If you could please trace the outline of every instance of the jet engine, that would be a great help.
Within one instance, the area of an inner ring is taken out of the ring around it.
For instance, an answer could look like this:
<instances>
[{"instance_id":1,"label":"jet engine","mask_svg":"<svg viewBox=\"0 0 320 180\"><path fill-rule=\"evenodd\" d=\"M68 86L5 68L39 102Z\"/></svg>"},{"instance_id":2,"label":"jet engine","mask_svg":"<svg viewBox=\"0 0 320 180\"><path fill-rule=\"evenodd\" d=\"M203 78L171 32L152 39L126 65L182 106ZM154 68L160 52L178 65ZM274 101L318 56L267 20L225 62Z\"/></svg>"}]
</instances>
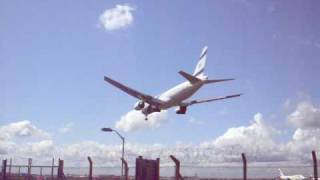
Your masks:
<instances>
[{"instance_id":1,"label":"jet engine","mask_svg":"<svg viewBox=\"0 0 320 180\"><path fill-rule=\"evenodd\" d=\"M136 110L140 110L144 108L145 104L143 101L139 101L135 103L134 108Z\"/></svg>"},{"instance_id":2,"label":"jet engine","mask_svg":"<svg viewBox=\"0 0 320 180\"><path fill-rule=\"evenodd\" d=\"M176 114L186 114L187 108L186 106L181 106L176 110Z\"/></svg>"}]
</instances>

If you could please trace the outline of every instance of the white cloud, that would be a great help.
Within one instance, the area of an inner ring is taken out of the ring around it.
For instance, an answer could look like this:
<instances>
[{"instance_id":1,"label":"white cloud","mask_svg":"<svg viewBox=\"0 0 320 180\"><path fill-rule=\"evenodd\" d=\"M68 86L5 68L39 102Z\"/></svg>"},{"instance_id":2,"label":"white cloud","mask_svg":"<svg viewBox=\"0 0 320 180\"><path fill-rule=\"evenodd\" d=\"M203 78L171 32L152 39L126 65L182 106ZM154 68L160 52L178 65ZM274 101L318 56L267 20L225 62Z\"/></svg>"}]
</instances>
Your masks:
<instances>
[{"instance_id":1,"label":"white cloud","mask_svg":"<svg viewBox=\"0 0 320 180\"><path fill-rule=\"evenodd\" d=\"M8 152L12 152L12 150L14 150L15 143L11 141L5 140L0 139L0 155L4 155L10 153Z\"/></svg>"},{"instance_id":2,"label":"white cloud","mask_svg":"<svg viewBox=\"0 0 320 180\"><path fill-rule=\"evenodd\" d=\"M320 128L320 109L319 107L315 107L312 103L308 101L304 101L299 103L298 104L294 112L293 112L289 115L287 119L289 123L298 128Z\"/></svg>"},{"instance_id":3,"label":"white cloud","mask_svg":"<svg viewBox=\"0 0 320 180\"><path fill-rule=\"evenodd\" d=\"M70 131L74 124L74 123L71 122L66 124L65 123L64 127L63 127L58 130L62 133L66 133Z\"/></svg>"},{"instance_id":4,"label":"white cloud","mask_svg":"<svg viewBox=\"0 0 320 180\"><path fill-rule=\"evenodd\" d=\"M43 158L47 156L50 158L54 156L55 148L54 144L52 140L41 140L37 142L29 142L25 144L24 143L24 148L21 148L16 152L22 156L37 157Z\"/></svg>"},{"instance_id":5,"label":"white cloud","mask_svg":"<svg viewBox=\"0 0 320 180\"><path fill-rule=\"evenodd\" d=\"M291 141L288 142L286 146L286 151L290 153L291 157L290 159L299 160L303 160L307 161L310 160L310 152L313 150L319 151L320 149L320 128L311 128L313 129L307 128L298 128L294 133Z\"/></svg>"},{"instance_id":6,"label":"white cloud","mask_svg":"<svg viewBox=\"0 0 320 180\"><path fill-rule=\"evenodd\" d=\"M263 146L267 145L268 146L273 145L272 136L273 135L275 131L270 127L266 125L263 119L262 114L258 113L254 115L254 119L251 125L246 127L245 126L233 128L228 129L226 133L219 137L215 140L215 144L219 147L226 147L234 145L242 144L242 146L248 147L248 145L256 145L254 144L262 142L261 143L263 144L257 144Z\"/></svg>"},{"instance_id":7,"label":"white cloud","mask_svg":"<svg viewBox=\"0 0 320 180\"><path fill-rule=\"evenodd\" d=\"M53 145L53 141L51 140L43 140L41 141L36 143L32 143L31 145L31 149L33 153L34 152L38 154L40 153L47 152L53 148L54 147Z\"/></svg>"},{"instance_id":8,"label":"white cloud","mask_svg":"<svg viewBox=\"0 0 320 180\"><path fill-rule=\"evenodd\" d=\"M125 5L116 5L116 7L115 8L107 9L100 15L99 20L100 25L102 25L106 30L110 30L109 31L118 29L123 28L129 25L133 22L134 18L132 14L132 11L136 10L135 9L127 4Z\"/></svg>"},{"instance_id":9,"label":"white cloud","mask_svg":"<svg viewBox=\"0 0 320 180\"><path fill-rule=\"evenodd\" d=\"M112 152L113 150L104 145L94 141L82 141L78 143L68 144L65 145L60 148L60 157L61 157L67 161L71 162L74 161L76 162L86 158L88 156L92 157L94 159L102 159L107 160L105 159L111 160L112 158L113 157L108 154L113 154ZM117 156L118 160L119 159L118 157L120 156Z\"/></svg>"},{"instance_id":10,"label":"white cloud","mask_svg":"<svg viewBox=\"0 0 320 180\"><path fill-rule=\"evenodd\" d=\"M20 148L26 146L17 146L15 140L23 138L25 140L32 138L36 138L41 139L46 138L50 138L50 134L40 129L39 129L29 121L24 120L22 121L14 122L7 125L0 126L0 154L6 155L5 154L15 153L24 148Z\"/></svg>"},{"instance_id":11,"label":"white cloud","mask_svg":"<svg viewBox=\"0 0 320 180\"><path fill-rule=\"evenodd\" d=\"M0 132L1 132L0 136L0 140L9 140L16 137L38 137L42 138L45 137L49 137L50 135L44 131L39 129L35 126L29 121L25 120L16 122L3 126L0 126Z\"/></svg>"},{"instance_id":12,"label":"white cloud","mask_svg":"<svg viewBox=\"0 0 320 180\"><path fill-rule=\"evenodd\" d=\"M239 155L243 152L247 153L252 156L256 157L255 161L269 161L279 159L278 145L274 142L273 137L279 133L273 128L265 123L263 117L261 113L254 114L253 122L249 126L245 126L230 128L221 136L217 138L212 142L207 142L202 144L202 146L209 146L214 147L224 154L224 161L233 161L234 158L239 159Z\"/></svg>"},{"instance_id":13,"label":"white cloud","mask_svg":"<svg viewBox=\"0 0 320 180\"><path fill-rule=\"evenodd\" d=\"M287 120L292 125L297 128L294 133L291 140L287 143L286 150L293 155L292 159L305 160L310 160L310 154L309 154L311 150L320 150L320 108L316 106L310 101L303 101L298 103L294 111L288 115Z\"/></svg>"},{"instance_id":14,"label":"white cloud","mask_svg":"<svg viewBox=\"0 0 320 180\"><path fill-rule=\"evenodd\" d=\"M147 121L145 120L145 116L139 111L132 110L128 112L128 113L123 116L122 116L120 120L116 122L115 127L126 132L129 132L136 131L148 128L152 128L152 129L160 127L161 125L167 121L167 111L156 112L149 115Z\"/></svg>"},{"instance_id":15,"label":"white cloud","mask_svg":"<svg viewBox=\"0 0 320 180\"><path fill-rule=\"evenodd\" d=\"M303 129L299 128L294 132L293 139L295 141L300 141L305 142L306 140L317 139L320 137L320 131L319 127L318 129Z\"/></svg>"}]
</instances>

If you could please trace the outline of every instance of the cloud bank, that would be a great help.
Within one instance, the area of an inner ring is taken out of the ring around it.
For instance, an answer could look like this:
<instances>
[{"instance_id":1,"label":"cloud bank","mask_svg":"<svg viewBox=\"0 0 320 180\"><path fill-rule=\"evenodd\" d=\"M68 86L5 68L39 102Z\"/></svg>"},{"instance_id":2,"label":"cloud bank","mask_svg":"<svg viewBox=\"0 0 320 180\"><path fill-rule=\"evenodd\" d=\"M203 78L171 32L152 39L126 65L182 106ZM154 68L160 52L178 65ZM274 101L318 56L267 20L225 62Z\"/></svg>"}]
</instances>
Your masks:
<instances>
[{"instance_id":1,"label":"cloud bank","mask_svg":"<svg viewBox=\"0 0 320 180\"><path fill-rule=\"evenodd\" d=\"M99 25L100 25L106 30L110 31L119 29L124 28L133 23L134 18L132 14L132 13L135 9L132 7L126 4L127 5L116 5L116 7L109 9L107 9L100 15L99 20Z\"/></svg>"},{"instance_id":2,"label":"cloud bank","mask_svg":"<svg viewBox=\"0 0 320 180\"><path fill-rule=\"evenodd\" d=\"M278 144L274 141L273 137L279 133L275 129L270 126L266 124L261 113L255 114L252 122L249 126L245 126L233 128L228 129L224 134L216 139L212 142L212 146L216 148L221 152L225 152L230 155L234 154L238 157L241 152L245 152L251 155L254 155L256 161L273 161L278 160L276 161L284 160L279 156L280 150ZM229 160L228 161L232 160L232 158Z\"/></svg>"},{"instance_id":3,"label":"cloud bank","mask_svg":"<svg viewBox=\"0 0 320 180\"><path fill-rule=\"evenodd\" d=\"M175 155L184 164L207 166L213 165L217 163L236 162L241 162L240 153L245 152L250 162L276 162L289 161L310 162L310 154L311 150L316 150L320 154L320 127L318 125L319 118L318 117L319 107L310 102L300 102L293 111L282 121L288 121L296 128L291 138L285 142L278 142L276 137L280 135L280 131L268 124L261 113L256 113L253 117L250 124L243 126L230 128L224 133L216 138L197 144L193 144L177 143L176 145L150 144L140 144L126 143L126 158L130 164L134 164L136 156L142 155L147 158L153 158L161 157L161 164L172 163L168 156L171 154ZM5 158L14 157L14 162L19 162L19 158L24 164L26 160L22 158L32 157L44 163L49 163L52 157L65 159L66 165L76 166L87 165L86 157L91 156L97 166L114 166L119 164L119 158L121 155L121 144L108 145L94 141L82 141L63 145L55 144L46 131L39 129L28 121L21 121L6 125L0 126L1 133L0 144L0 158ZM127 130L131 128L136 129L143 127L152 125L130 125L130 121L137 121L145 123L144 119L139 120L140 116L132 112L124 116L117 126ZM40 141L35 141L31 142L25 141L18 143L15 139L27 138L31 138L36 137L41 138ZM157 114L154 118L156 117L165 119L166 114ZM149 124L157 124L158 122Z\"/></svg>"},{"instance_id":4,"label":"cloud bank","mask_svg":"<svg viewBox=\"0 0 320 180\"><path fill-rule=\"evenodd\" d=\"M39 129L29 121L25 120L17 122L16 122L8 124L9 125L0 126L0 155L11 153L13 152L13 153L17 151L18 147L15 140L18 139L24 139L24 140L28 139L28 140L36 138L37 139L45 139L50 138L50 134L46 132L43 130Z\"/></svg>"},{"instance_id":5,"label":"cloud bank","mask_svg":"<svg viewBox=\"0 0 320 180\"><path fill-rule=\"evenodd\" d=\"M0 126L0 140L8 140L17 137L47 137L50 135L44 131L39 129L35 126L30 123L32 122L25 120L24 120L22 121L17 122L2 126Z\"/></svg>"},{"instance_id":6,"label":"cloud bank","mask_svg":"<svg viewBox=\"0 0 320 180\"><path fill-rule=\"evenodd\" d=\"M310 149L320 150L320 107L315 105L309 101L304 101L299 103L298 102L296 109L292 113L288 115L287 120L291 125L297 128L292 136L292 140L288 143L287 147L287 151L294 151L294 153L305 159L307 159L309 155Z\"/></svg>"}]
</instances>

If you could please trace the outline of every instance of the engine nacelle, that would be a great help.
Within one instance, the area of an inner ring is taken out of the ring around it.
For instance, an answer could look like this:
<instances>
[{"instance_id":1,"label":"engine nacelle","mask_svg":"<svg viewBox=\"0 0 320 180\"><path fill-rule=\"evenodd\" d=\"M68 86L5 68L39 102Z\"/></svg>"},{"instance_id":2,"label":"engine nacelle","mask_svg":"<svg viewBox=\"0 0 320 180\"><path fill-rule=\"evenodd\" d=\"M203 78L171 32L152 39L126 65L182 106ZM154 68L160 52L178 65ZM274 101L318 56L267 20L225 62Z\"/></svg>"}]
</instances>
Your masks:
<instances>
[{"instance_id":1,"label":"engine nacelle","mask_svg":"<svg viewBox=\"0 0 320 180\"><path fill-rule=\"evenodd\" d=\"M176 110L176 114L186 114L187 108L186 106L181 106Z\"/></svg>"},{"instance_id":2,"label":"engine nacelle","mask_svg":"<svg viewBox=\"0 0 320 180\"><path fill-rule=\"evenodd\" d=\"M134 108L136 110L140 110L144 108L145 104L143 101L139 101L135 103Z\"/></svg>"}]
</instances>

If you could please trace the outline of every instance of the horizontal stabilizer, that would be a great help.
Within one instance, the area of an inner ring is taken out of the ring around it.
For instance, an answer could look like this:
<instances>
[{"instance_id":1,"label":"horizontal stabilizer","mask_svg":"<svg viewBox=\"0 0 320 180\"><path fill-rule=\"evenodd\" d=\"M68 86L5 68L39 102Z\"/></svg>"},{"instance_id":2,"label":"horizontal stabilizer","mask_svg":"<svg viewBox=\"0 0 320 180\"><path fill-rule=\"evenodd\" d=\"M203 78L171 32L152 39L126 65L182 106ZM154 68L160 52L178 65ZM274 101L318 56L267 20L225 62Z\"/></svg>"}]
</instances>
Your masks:
<instances>
[{"instance_id":1,"label":"horizontal stabilizer","mask_svg":"<svg viewBox=\"0 0 320 180\"><path fill-rule=\"evenodd\" d=\"M189 102L184 102L183 105L185 106L189 106L195 104L204 103L214 101L226 99L238 97L242 95L243 94L233 94L235 95L230 95L222 97L218 97L210 99L202 100L193 100Z\"/></svg>"},{"instance_id":2,"label":"horizontal stabilizer","mask_svg":"<svg viewBox=\"0 0 320 180\"><path fill-rule=\"evenodd\" d=\"M191 83L193 84L197 82L201 81L201 80L194 76L187 73L183 71L179 71L179 75L180 74L185 78Z\"/></svg>"},{"instance_id":3,"label":"horizontal stabilizer","mask_svg":"<svg viewBox=\"0 0 320 180\"><path fill-rule=\"evenodd\" d=\"M219 79L211 80L207 80L206 79L205 84L214 83L227 81L236 80L232 78L229 79Z\"/></svg>"}]
</instances>

